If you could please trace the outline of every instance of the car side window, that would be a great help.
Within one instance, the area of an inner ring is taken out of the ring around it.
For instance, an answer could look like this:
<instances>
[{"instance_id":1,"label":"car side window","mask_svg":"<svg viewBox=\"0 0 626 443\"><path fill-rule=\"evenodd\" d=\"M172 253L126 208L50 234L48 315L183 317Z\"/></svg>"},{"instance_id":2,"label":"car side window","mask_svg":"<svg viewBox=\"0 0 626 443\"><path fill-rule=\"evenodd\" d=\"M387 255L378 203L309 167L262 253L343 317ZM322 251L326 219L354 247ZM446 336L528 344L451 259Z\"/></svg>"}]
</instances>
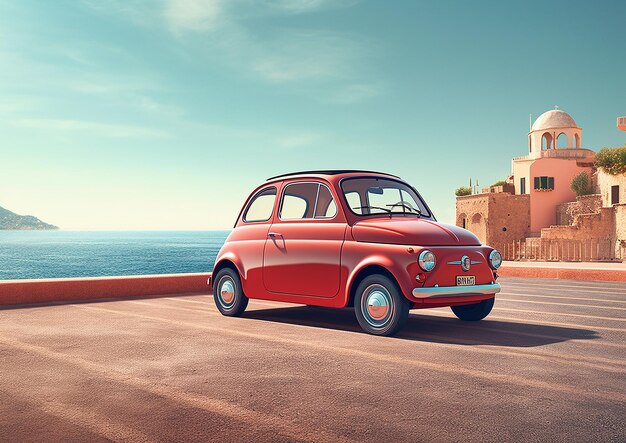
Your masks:
<instances>
[{"instance_id":1,"label":"car side window","mask_svg":"<svg viewBox=\"0 0 626 443\"><path fill-rule=\"evenodd\" d=\"M359 193L356 191L348 191L350 192L345 192L345 196L349 206L352 210L354 212L357 214L363 214L363 209L361 208L362 204L361 202Z\"/></svg>"},{"instance_id":2,"label":"car side window","mask_svg":"<svg viewBox=\"0 0 626 443\"><path fill-rule=\"evenodd\" d=\"M279 216L281 220L317 219L334 218L337 213L337 207L329 188L321 183L305 182L303 183L295 183L287 185L283 194Z\"/></svg>"},{"instance_id":3,"label":"car side window","mask_svg":"<svg viewBox=\"0 0 626 443\"><path fill-rule=\"evenodd\" d=\"M337 207L330 191L325 185L320 184L319 187L314 218L332 218L336 215L337 211Z\"/></svg>"},{"instance_id":4,"label":"car side window","mask_svg":"<svg viewBox=\"0 0 626 443\"><path fill-rule=\"evenodd\" d=\"M243 219L244 222L256 222L267 221L271 218L276 198L277 190L274 186L270 188L267 188L261 191L254 196L244 214Z\"/></svg>"},{"instance_id":5,"label":"car side window","mask_svg":"<svg viewBox=\"0 0 626 443\"><path fill-rule=\"evenodd\" d=\"M306 199L296 195L292 195L286 194L283 199L283 203L280 218L284 220L302 219L307 218L306 214L309 203Z\"/></svg>"},{"instance_id":6,"label":"car side window","mask_svg":"<svg viewBox=\"0 0 626 443\"><path fill-rule=\"evenodd\" d=\"M312 218L318 189L318 183L294 183L286 186L283 195L279 217L283 220L292 220Z\"/></svg>"}]
</instances>

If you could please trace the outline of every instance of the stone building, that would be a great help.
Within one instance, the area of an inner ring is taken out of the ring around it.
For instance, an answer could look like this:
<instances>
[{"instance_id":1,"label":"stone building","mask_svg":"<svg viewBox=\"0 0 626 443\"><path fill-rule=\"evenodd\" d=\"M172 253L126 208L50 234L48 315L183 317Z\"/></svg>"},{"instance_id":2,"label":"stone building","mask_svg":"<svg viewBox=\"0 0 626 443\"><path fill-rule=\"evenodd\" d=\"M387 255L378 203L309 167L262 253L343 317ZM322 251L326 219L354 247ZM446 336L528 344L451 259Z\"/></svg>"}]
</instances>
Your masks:
<instances>
[{"instance_id":1,"label":"stone building","mask_svg":"<svg viewBox=\"0 0 626 443\"><path fill-rule=\"evenodd\" d=\"M456 210L456 224L474 232L483 243L502 249L516 242L518 251L522 244L531 243L538 251L542 251L540 242L568 241L605 241L606 257L626 257L626 174L614 176L593 167L595 152L582 147L582 129L568 113L558 109L545 112L532 125L528 134L528 155L512 159L512 174L503 186L485 188L478 194L457 197ZM582 171L590 175L596 194L578 198L571 188L572 179ZM622 123L626 131L626 117L618 118L618 129ZM597 242L592 248L600 248Z\"/></svg>"},{"instance_id":2,"label":"stone building","mask_svg":"<svg viewBox=\"0 0 626 443\"><path fill-rule=\"evenodd\" d=\"M456 224L469 230L476 234L482 243L492 245L512 242L527 237L530 227L530 196L526 194L522 195L506 192L490 192L465 196L457 197L457 217Z\"/></svg>"}]
</instances>

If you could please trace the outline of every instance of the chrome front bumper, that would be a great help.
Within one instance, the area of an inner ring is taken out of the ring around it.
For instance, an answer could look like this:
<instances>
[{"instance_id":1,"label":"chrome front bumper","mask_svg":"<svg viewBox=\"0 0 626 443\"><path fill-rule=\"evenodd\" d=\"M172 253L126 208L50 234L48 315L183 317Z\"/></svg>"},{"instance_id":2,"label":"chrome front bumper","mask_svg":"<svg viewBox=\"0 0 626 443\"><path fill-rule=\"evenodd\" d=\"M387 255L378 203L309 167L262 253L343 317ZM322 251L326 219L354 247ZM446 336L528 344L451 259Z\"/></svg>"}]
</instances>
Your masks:
<instances>
[{"instance_id":1,"label":"chrome front bumper","mask_svg":"<svg viewBox=\"0 0 626 443\"><path fill-rule=\"evenodd\" d=\"M496 283L491 284L466 286L451 286L439 287L441 286L416 288L412 292L413 297L420 299L426 298L441 297L470 296L495 294L501 292L501 286Z\"/></svg>"}]
</instances>

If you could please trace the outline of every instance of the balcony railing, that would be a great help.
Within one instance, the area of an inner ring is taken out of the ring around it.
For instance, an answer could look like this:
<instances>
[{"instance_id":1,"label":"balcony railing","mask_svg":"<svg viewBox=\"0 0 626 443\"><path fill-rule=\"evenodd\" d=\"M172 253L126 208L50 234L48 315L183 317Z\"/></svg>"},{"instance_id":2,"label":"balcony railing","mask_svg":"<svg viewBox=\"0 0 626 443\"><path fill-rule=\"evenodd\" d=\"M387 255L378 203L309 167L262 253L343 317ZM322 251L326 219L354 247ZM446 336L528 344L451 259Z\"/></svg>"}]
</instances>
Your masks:
<instances>
[{"instance_id":1,"label":"balcony railing","mask_svg":"<svg viewBox=\"0 0 626 443\"><path fill-rule=\"evenodd\" d=\"M504 260L517 261L575 261L579 262L602 261L609 261L620 262L625 259L626 247L610 239L596 239L576 240L530 238L525 241L517 241L504 244L494 245L501 253Z\"/></svg>"},{"instance_id":2,"label":"balcony railing","mask_svg":"<svg viewBox=\"0 0 626 443\"><path fill-rule=\"evenodd\" d=\"M517 157L513 158L513 160L523 160L541 158L566 158L579 159L591 157L595 154L592 150L579 148L558 148L554 149L545 150L541 151L539 156L535 153L529 155Z\"/></svg>"},{"instance_id":3,"label":"balcony railing","mask_svg":"<svg viewBox=\"0 0 626 443\"><path fill-rule=\"evenodd\" d=\"M584 158L589 157L594 155L593 151L586 149L575 149L559 148L557 149L553 149L542 151L541 157L556 158Z\"/></svg>"}]
</instances>

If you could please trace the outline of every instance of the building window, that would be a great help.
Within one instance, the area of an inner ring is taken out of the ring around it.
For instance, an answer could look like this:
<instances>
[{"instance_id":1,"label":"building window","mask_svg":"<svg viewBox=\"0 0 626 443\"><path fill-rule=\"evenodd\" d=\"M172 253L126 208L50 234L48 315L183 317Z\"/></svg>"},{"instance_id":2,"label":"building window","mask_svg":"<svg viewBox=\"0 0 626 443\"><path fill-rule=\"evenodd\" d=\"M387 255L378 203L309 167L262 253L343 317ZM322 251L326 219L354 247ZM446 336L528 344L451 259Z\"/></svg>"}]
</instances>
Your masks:
<instances>
[{"instance_id":1,"label":"building window","mask_svg":"<svg viewBox=\"0 0 626 443\"><path fill-rule=\"evenodd\" d=\"M615 185L611 187L611 203L612 205L619 204L619 185Z\"/></svg>"},{"instance_id":2,"label":"building window","mask_svg":"<svg viewBox=\"0 0 626 443\"><path fill-rule=\"evenodd\" d=\"M541 176L539 177L535 177L534 180L534 189L538 191L549 191L554 189L554 177Z\"/></svg>"},{"instance_id":3,"label":"building window","mask_svg":"<svg viewBox=\"0 0 626 443\"><path fill-rule=\"evenodd\" d=\"M526 178L524 177L520 179L520 194L526 194Z\"/></svg>"}]
</instances>

